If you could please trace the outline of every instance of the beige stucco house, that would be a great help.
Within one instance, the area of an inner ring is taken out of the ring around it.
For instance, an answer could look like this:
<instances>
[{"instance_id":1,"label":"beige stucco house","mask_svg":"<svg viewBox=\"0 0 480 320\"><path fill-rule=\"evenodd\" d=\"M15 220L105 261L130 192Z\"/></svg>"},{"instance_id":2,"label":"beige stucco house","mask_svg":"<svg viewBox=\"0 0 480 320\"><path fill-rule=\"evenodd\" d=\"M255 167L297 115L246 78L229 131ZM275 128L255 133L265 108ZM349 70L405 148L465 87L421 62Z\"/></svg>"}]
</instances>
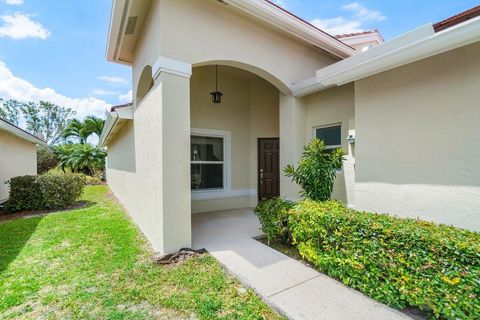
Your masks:
<instances>
[{"instance_id":1,"label":"beige stucco house","mask_svg":"<svg viewBox=\"0 0 480 320\"><path fill-rule=\"evenodd\" d=\"M111 108L100 143L108 149L107 178L111 188L158 251L169 252L191 245L191 215L211 211L255 206L259 199L278 195L294 199L299 197L299 188L282 175L282 168L297 161L304 145L315 137L324 139L329 148L344 148L348 156L334 186L334 197L357 209L419 218L476 230L480 228L480 65L480 18L471 12L435 25L426 25L388 42L370 33L333 37L266 0L161 0L114 0L107 52L107 60L132 66L134 104Z\"/></svg>"},{"instance_id":2,"label":"beige stucco house","mask_svg":"<svg viewBox=\"0 0 480 320\"><path fill-rule=\"evenodd\" d=\"M9 185L4 183L14 176L33 175L37 174L37 145L46 145L46 143L34 136L14 125L0 118L0 203L2 203L8 199L9 191Z\"/></svg>"}]
</instances>

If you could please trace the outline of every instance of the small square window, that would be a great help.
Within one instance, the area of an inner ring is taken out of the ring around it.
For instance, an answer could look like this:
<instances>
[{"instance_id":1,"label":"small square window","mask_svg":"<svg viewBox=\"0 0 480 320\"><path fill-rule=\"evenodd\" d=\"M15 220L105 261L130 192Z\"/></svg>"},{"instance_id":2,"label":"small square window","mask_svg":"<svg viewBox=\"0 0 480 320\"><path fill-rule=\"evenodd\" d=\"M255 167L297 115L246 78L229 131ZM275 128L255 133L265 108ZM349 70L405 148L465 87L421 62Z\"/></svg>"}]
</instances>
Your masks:
<instances>
[{"instance_id":1,"label":"small square window","mask_svg":"<svg viewBox=\"0 0 480 320\"><path fill-rule=\"evenodd\" d=\"M341 147L341 125L337 125L335 126L323 127L319 128L315 128L315 137L323 141L326 147L326 149L333 149Z\"/></svg>"}]
</instances>

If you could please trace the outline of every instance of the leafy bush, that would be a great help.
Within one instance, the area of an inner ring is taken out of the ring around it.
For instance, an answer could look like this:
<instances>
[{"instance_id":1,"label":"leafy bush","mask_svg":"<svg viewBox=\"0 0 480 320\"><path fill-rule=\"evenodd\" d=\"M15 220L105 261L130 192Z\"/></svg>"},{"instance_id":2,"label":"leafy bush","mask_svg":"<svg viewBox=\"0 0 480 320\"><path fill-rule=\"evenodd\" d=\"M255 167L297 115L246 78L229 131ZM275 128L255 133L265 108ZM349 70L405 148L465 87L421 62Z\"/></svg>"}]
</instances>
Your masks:
<instances>
[{"instance_id":1,"label":"leafy bush","mask_svg":"<svg viewBox=\"0 0 480 320\"><path fill-rule=\"evenodd\" d=\"M74 203L80 196L83 190L85 183L85 179L82 175L76 174L45 174L37 176L25 176L15 177L9 180L10 188L10 196L6 204L6 209L11 212L26 210L38 210L68 207Z\"/></svg>"},{"instance_id":2,"label":"leafy bush","mask_svg":"<svg viewBox=\"0 0 480 320\"><path fill-rule=\"evenodd\" d=\"M334 201L321 203L307 200L298 203L290 212L289 224L294 242L305 259L313 264L321 271L364 293L377 300L400 309L414 306L429 313L432 317L442 319L480 319L480 234L452 227L411 219L402 219L392 216L353 211Z\"/></svg>"},{"instance_id":3,"label":"leafy bush","mask_svg":"<svg viewBox=\"0 0 480 320\"><path fill-rule=\"evenodd\" d=\"M260 203L257 206L254 210L254 212L259 218L262 227L262 231L267 235L268 242L278 239L284 243L288 242L290 238L290 234L288 226L288 211L293 207L294 203L290 201L280 198L273 198Z\"/></svg>"},{"instance_id":4,"label":"leafy bush","mask_svg":"<svg viewBox=\"0 0 480 320\"><path fill-rule=\"evenodd\" d=\"M298 167L295 169L292 165L288 165L284 170L287 177L291 177L292 181L300 185L303 189L302 196L314 200L322 201L329 200L331 196L336 175L336 171L342 167L344 153L343 149L339 148L334 150L325 150L324 142L318 139L313 139L304 149Z\"/></svg>"},{"instance_id":5,"label":"leafy bush","mask_svg":"<svg viewBox=\"0 0 480 320\"><path fill-rule=\"evenodd\" d=\"M85 175L85 179L86 185L98 185L102 184L102 182L99 178L95 177L90 177L92 176Z\"/></svg>"},{"instance_id":6,"label":"leafy bush","mask_svg":"<svg viewBox=\"0 0 480 320\"><path fill-rule=\"evenodd\" d=\"M37 174L41 174L45 173L54 168L58 165L59 160L57 156L50 147L39 146L37 149Z\"/></svg>"},{"instance_id":7,"label":"leafy bush","mask_svg":"<svg viewBox=\"0 0 480 320\"><path fill-rule=\"evenodd\" d=\"M60 145L55 148L55 152L59 158L59 164L64 173L68 168L71 172L82 173L92 176L97 172L104 170L106 153L100 148L87 144L66 144L64 145Z\"/></svg>"}]
</instances>

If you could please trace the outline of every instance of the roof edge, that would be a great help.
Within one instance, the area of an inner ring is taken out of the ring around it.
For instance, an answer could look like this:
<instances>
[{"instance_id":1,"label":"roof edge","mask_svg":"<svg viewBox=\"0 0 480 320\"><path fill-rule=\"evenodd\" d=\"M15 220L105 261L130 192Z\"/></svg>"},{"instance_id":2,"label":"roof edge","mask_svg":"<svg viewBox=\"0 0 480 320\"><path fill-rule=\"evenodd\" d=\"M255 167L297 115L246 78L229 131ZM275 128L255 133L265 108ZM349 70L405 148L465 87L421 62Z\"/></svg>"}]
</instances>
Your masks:
<instances>
[{"instance_id":1,"label":"roof edge","mask_svg":"<svg viewBox=\"0 0 480 320\"><path fill-rule=\"evenodd\" d=\"M436 33L431 24L424 26L390 41L369 50L333 64L317 71L317 78L315 83L312 79L301 82L293 86L293 94L296 96L302 96L329 88L333 86L338 86L355 81L411 63L448 51L480 41L480 16Z\"/></svg>"},{"instance_id":2,"label":"roof edge","mask_svg":"<svg viewBox=\"0 0 480 320\"><path fill-rule=\"evenodd\" d=\"M30 142L36 144L44 146L48 146L48 144L43 140L22 129L19 127L5 120L0 118L0 129L2 129L22 139Z\"/></svg>"},{"instance_id":3,"label":"roof edge","mask_svg":"<svg viewBox=\"0 0 480 320\"><path fill-rule=\"evenodd\" d=\"M333 36L329 34L283 8L268 0L222 0L222 2L238 9L252 16L264 21L293 36L307 43L320 48L339 58L346 58L356 53L354 49ZM119 59L119 54L122 47L123 40L129 14L132 4L134 0L113 0L112 5L109 28L106 51L106 59L111 62L131 65L131 61L124 61Z\"/></svg>"}]
</instances>

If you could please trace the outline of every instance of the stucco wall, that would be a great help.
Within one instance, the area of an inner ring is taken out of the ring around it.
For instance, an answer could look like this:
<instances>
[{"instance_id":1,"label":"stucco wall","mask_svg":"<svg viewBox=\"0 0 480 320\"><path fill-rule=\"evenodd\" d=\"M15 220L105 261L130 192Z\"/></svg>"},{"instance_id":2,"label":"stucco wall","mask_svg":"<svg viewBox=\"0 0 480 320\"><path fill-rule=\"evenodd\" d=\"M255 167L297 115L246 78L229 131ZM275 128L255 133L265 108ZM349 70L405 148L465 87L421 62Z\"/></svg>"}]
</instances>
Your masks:
<instances>
[{"instance_id":1,"label":"stucco wall","mask_svg":"<svg viewBox=\"0 0 480 320\"><path fill-rule=\"evenodd\" d=\"M215 85L215 70L214 66L195 67L191 80L191 128L210 129L227 131L231 132L231 188L234 194L252 194L252 196L233 197L229 199L221 199L192 201L192 212L195 213L252 206L256 204L257 174L257 138L278 137L278 90L266 81L244 71L223 66L219 66L219 88L224 95L221 104L212 104L210 93Z\"/></svg>"},{"instance_id":2,"label":"stucco wall","mask_svg":"<svg viewBox=\"0 0 480 320\"><path fill-rule=\"evenodd\" d=\"M317 127L341 124L342 131L341 136L342 146L346 154L343 168L337 174L332 197L342 201L353 207L354 205L354 186L355 178L354 174L355 152L354 146L350 146L346 140L349 134L354 133L355 129L355 107L354 88L353 83L339 87L335 87L310 95L305 98L306 117L305 136L305 145L314 138L314 128Z\"/></svg>"},{"instance_id":3,"label":"stucco wall","mask_svg":"<svg viewBox=\"0 0 480 320\"><path fill-rule=\"evenodd\" d=\"M37 173L36 152L36 146L32 143L19 138L3 130L0 130L0 203L7 200L9 192L9 186L3 183L12 177L26 175L34 175Z\"/></svg>"},{"instance_id":4,"label":"stucco wall","mask_svg":"<svg viewBox=\"0 0 480 320\"><path fill-rule=\"evenodd\" d=\"M356 147L356 208L424 219L479 230L480 226L480 76L480 44L477 43L358 81L355 85L356 123L357 142Z\"/></svg>"},{"instance_id":5,"label":"stucco wall","mask_svg":"<svg viewBox=\"0 0 480 320\"><path fill-rule=\"evenodd\" d=\"M189 166L189 134L190 130L189 111L189 79L166 73L160 76L155 86L135 109L135 122L128 122L108 146L107 173L107 180L111 189L126 208L156 250L162 253L172 252L191 245Z\"/></svg>"},{"instance_id":6,"label":"stucco wall","mask_svg":"<svg viewBox=\"0 0 480 320\"><path fill-rule=\"evenodd\" d=\"M236 11L231 7L214 0L191 1L181 0L154 1L144 27L144 33L137 46L133 67L134 96L138 80L145 65L153 65L160 55L195 65L201 63L222 60L239 63L255 67L264 71L287 86L297 81L313 76L316 70L335 61L332 57L319 50L300 42L292 37L281 33L250 17Z\"/></svg>"}]
</instances>

